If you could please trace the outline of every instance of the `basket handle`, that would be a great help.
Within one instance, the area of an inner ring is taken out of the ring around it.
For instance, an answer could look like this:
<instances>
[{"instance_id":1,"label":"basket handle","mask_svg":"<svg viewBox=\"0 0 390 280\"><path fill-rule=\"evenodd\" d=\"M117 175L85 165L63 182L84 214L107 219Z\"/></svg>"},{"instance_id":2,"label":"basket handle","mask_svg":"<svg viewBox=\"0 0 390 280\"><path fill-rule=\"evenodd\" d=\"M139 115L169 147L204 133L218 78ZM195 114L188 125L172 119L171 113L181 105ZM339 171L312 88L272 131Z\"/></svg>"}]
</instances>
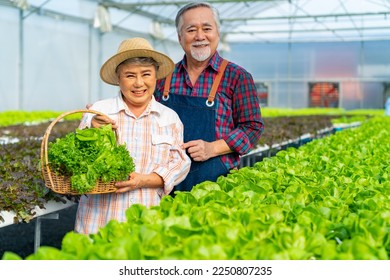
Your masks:
<instances>
[{"instance_id":1,"label":"basket handle","mask_svg":"<svg viewBox=\"0 0 390 280\"><path fill-rule=\"evenodd\" d=\"M80 110L76 110L65 112L60 115L55 119L53 120L46 130L41 143L40 158L41 156L41 163L42 173L46 167L46 169L50 182L52 186L54 185L53 181L49 167L48 152L48 139L52 129L56 123L65 117L65 116L77 113L90 113L102 116L109 117L103 113L98 111L87 109L78 109ZM116 130L115 132L117 137L118 137Z\"/></svg>"}]
</instances>

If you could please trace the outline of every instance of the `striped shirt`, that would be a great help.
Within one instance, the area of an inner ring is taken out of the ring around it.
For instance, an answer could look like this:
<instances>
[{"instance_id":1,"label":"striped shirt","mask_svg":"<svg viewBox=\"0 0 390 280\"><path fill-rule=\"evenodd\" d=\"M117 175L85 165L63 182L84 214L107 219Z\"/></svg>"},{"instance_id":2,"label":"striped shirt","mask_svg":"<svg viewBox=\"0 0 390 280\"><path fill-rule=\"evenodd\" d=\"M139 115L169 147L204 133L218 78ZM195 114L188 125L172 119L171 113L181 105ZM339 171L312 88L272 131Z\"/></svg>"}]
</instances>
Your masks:
<instances>
[{"instance_id":1,"label":"striped shirt","mask_svg":"<svg viewBox=\"0 0 390 280\"><path fill-rule=\"evenodd\" d=\"M180 146L183 142L183 125L178 116L174 111L156 101L154 96L143 114L137 118L129 111L122 98L121 93L117 97L96 102L90 109L104 113L114 119L118 125L118 137L120 143L125 143L135 164L135 172L147 174L154 172L161 176L164 182L164 188L140 188L125 193L91 194L81 196L78 207L76 218L75 231L86 234L93 233L113 219L120 221L126 221L125 211L133 204L141 204L148 207L159 204L162 196L169 194L173 187L184 180L189 171L190 165L190 159ZM79 127L89 127L93 114L85 114Z\"/></svg>"},{"instance_id":2,"label":"striped shirt","mask_svg":"<svg viewBox=\"0 0 390 280\"><path fill-rule=\"evenodd\" d=\"M240 155L244 155L257 145L264 128L259 101L256 88L251 74L241 67L233 63L229 62L227 66L218 88L215 100L217 108L216 123L216 139L223 139L234 153L223 155L221 158L228 169L238 168L240 164ZM186 57L176 64L172 77L170 92L175 94L202 97L207 97L210 91L214 80L222 61L222 57L216 52L210 60L208 65L198 78L194 86L192 84L186 68ZM165 79L158 81L155 93L156 100L161 101L163 92Z\"/></svg>"}]
</instances>

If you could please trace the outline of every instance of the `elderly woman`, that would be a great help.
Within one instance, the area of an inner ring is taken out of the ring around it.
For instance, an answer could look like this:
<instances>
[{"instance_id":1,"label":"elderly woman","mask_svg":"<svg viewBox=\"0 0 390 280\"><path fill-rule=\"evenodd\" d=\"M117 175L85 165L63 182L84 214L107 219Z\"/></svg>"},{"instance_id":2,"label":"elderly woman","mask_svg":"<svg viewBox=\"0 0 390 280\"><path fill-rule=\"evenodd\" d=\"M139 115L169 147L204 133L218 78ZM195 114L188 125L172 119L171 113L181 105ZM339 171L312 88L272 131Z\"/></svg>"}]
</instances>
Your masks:
<instances>
[{"instance_id":1,"label":"elderly woman","mask_svg":"<svg viewBox=\"0 0 390 280\"><path fill-rule=\"evenodd\" d=\"M131 173L127 181L119 182L115 185L118 189L115 193L103 194L94 194L80 197L76 218L75 231L86 234L95 233L112 219L126 221L125 211L133 204L142 204L148 207L159 204L162 196L167 195L172 191L173 187L184 180L190 170L190 160L182 146L183 142L183 125L177 114L171 109L156 101L153 95L156 85L156 80L163 78L173 71L174 65L173 61L165 55L154 50L147 40L140 38L133 38L122 41L116 54L107 60L101 68L100 75L103 81L112 85L119 86L119 94L115 97L99 101L93 104L90 109L100 111L111 118L104 121L110 123L117 132L118 137L121 143L125 143L135 163L135 172ZM81 122L80 127L91 126L91 122L94 115L86 114Z\"/></svg>"}]
</instances>

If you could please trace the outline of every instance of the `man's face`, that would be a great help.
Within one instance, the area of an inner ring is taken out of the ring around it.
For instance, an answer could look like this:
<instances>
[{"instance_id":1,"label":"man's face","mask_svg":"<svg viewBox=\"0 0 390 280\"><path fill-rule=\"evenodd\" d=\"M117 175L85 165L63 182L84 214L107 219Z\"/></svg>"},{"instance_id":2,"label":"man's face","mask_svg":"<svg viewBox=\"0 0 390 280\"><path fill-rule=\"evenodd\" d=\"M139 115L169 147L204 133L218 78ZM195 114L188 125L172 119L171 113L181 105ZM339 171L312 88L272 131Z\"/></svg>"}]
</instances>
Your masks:
<instances>
[{"instance_id":1,"label":"man's face","mask_svg":"<svg viewBox=\"0 0 390 280\"><path fill-rule=\"evenodd\" d=\"M211 10L206 7L199 7L187 11L182 15L182 19L179 25L179 42L186 54L196 60L201 62L210 58L216 50L219 42L219 32Z\"/></svg>"}]
</instances>

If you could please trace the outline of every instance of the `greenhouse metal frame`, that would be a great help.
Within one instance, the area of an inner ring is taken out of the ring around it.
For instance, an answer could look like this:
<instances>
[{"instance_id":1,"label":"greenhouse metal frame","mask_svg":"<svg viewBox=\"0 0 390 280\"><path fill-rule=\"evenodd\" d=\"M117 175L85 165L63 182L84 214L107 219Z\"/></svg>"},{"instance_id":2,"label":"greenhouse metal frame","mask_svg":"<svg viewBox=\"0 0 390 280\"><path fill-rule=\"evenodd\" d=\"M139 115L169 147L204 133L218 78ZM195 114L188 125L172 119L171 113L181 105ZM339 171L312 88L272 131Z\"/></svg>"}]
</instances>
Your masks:
<instances>
[{"instance_id":1,"label":"greenhouse metal frame","mask_svg":"<svg viewBox=\"0 0 390 280\"><path fill-rule=\"evenodd\" d=\"M221 18L221 41L219 51L228 59L248 69L261 89L258 94L265 96L264 106L292 108L308 107L312 105L310 86L314 83L338 83L338 106L348 109L361 108L381 108L389 95L390 69L390 54L385 51L390 46L389 1L347 1L335 0L323 2L318 0L262 1L243 1L223 0L210 2L219 10ZM1 73L3 78L0 88L2 99L0 110L68 110L83 107L87 104L113 95L117 89L101 82L98 73L102 63L123 39L136 36L144 37L152 41L155 48L168 54L175 62L182 58L183 53L177 41L174 20L177 10L188 1L115 1L81 0L12 1L0 0L0 33L3 38L3 51L0 55L2 63Z\"/></svg>"}]
</instances>

